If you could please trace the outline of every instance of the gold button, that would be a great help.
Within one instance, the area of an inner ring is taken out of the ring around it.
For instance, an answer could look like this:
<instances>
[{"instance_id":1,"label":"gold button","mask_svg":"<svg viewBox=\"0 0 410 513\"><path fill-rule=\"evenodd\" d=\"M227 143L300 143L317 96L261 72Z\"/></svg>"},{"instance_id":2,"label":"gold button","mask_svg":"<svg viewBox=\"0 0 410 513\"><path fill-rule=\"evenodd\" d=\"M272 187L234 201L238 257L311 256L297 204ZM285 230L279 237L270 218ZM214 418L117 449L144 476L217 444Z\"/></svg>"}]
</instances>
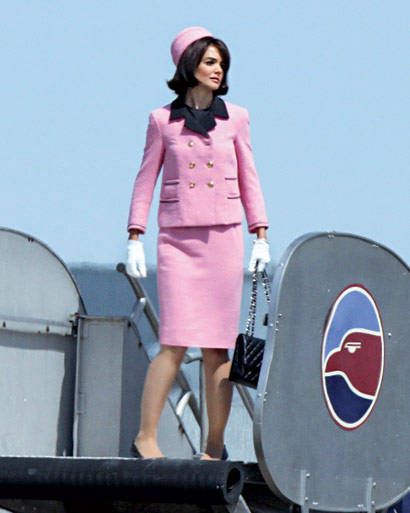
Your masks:
<instances>
[{"instance_id":1,"label":"gold button","mask_svg":"<svg viewBox=\"0 0 410 513\"><path fill-rule=\"evenodd\" d=\"M208 161L207 163L207 167L210 168L212 168L214 166L214 162L212 161Z\"/></svg>"},{"instance_id":2,"label":"gold button","mask_svg":"<svg viewBox=\"0 0 410 513\"><path fill-rule=\"evenodd\" d=\"M190 162L189 164L189 168L191 169L195 168L196 164L194 162Z\"/></svg>"},{"instance_id":3,"label":"gold button","mask_svg":"<svg viewBox=\"0 0 410 513\"><path fill-rule=\"evenodd\" d=\"M213 181L211 181L207 183L208 187L213 188L211 187L215 187L213 186L215 185Z\"/></svg>"},{"instance_id":4,"label":"gold button","mask_svg":"<svg viewBox=\"0 0 410 513\"><path fill-rule=\"evenodd\" d=\"M194 188L195 186L195 182L189 182L189 188Z\"/></svg>"},{"instance_id":5,"label":"gold button","mask_svg":"<svg viewBox=\"0 0 410 513\"><path fill-rule=\"evenodd\" d=\"M189 147L193 147L194 145L194 141L193 140L189 140L188 145Z\"/></svg>"}]
</instances>

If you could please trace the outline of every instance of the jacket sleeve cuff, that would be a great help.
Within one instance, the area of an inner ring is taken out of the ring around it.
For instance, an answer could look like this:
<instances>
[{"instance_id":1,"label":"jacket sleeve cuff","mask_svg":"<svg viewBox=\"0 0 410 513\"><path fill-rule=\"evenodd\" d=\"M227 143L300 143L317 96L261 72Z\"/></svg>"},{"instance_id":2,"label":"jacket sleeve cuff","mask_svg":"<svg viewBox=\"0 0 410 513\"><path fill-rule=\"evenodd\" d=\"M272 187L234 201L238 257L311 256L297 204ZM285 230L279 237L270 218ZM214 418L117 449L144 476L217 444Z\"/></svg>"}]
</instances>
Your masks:
<instances>
[{"instance_id":1,"label":"jacket sleeve cuff","mask_svg":"<svg viewBox=\"0 0 410 513\"><path fill-rule=\"evenodd\" d=\"M248 229L249 233L254 233L258 230L257 229L262 227L266 229L270 228L266 222L257 222L250 225L248 225Z\"/></svg>"},{"instance_id":2,"label":"jacket sleeve cuff","mask_svg":"<svg viewBox=\"0 0 410 513\"><path fill-rule=\"evenodd\" d=\"M128 232L129 231L133 229L135 229L144 234L145 232L146 227L138 224L129 224L127 230L128 228Z\"/></svg>"}]
</instances>

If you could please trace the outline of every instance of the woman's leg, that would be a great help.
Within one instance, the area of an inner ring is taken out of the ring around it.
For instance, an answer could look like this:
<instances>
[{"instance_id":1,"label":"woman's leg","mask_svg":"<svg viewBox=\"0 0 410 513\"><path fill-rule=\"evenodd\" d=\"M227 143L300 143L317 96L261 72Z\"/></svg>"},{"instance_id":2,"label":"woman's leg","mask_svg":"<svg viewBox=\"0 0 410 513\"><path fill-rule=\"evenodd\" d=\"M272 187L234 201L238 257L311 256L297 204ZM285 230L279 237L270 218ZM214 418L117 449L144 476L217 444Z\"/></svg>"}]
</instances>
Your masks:
<instances>
[{"instance_id":1,"label":"woman's leg","mask_svg":"<svg viewBox=\"0 0 410 513\"><path fill-rule=\"evenodd\" d=\"M157 428L164 405L174 380L177 374L185 353L186 347L168 346L161 346L161 350L151 363L148 369L145 381L141 402L141 411L140 428L134 443L144 458L160 457L163 455L157 444Z\"/></svg>"},{"instance_id":2,"label":"woman's leg","mask_svg":"<svg viewBox=\"0 0 410 513\"><path fill-rule=\"evenodd\" d=\"M205 458L207 457L220 459L221 457L224 445L224 432L228 419L231 407L232 397L232 384L228 379L230 368L230 364L227 349L202 349L205 375L207 410L209 424Z\"/></svg>"}]
</instances>

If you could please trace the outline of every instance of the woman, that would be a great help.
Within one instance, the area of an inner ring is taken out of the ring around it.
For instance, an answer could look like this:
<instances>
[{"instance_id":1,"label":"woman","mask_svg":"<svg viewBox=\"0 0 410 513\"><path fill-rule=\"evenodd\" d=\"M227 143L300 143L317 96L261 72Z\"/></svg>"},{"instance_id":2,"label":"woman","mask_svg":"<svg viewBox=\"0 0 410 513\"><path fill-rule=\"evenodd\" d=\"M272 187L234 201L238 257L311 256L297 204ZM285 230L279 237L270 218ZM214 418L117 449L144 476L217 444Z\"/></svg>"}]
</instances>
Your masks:
<instances>
[{"instance_id":1,"label":"woman","mask_svg":"<svg viewBox=\"0 0 410 513\"><path fill-rule=\"evenodd\" d=\"M263 199L250 147L247 111L241 107L224 102L219 96L227 93L227 74L230 62L229 52L225 44L201 27L189 27L178 34L172 43L171 54L177 68L173 78L167 85L179 95L171 104L153 111L150 116L142 164L135 180L128 225L129 236L127 270L129 274L138 277L146 277L145 257L140 235L144 233L154 188L163 166L158 217L159 230L157 268L160 317L160 351L148 369L142 398L140 430L135 439L135 454L146 459L164 456L157 443L157 425L167 397L188 346L202 348L206 385L206 395L209 429L204 459L221 459L224 446L224 432L231 406L232 386L228 379L230 364L227 350L233 348L238 330L243 274L242 206L246 214L249 232L256 233L250 264L251 271L257 263L259 271L271 260L265 232L268 226Z\"/></svg>"}]
</instances>

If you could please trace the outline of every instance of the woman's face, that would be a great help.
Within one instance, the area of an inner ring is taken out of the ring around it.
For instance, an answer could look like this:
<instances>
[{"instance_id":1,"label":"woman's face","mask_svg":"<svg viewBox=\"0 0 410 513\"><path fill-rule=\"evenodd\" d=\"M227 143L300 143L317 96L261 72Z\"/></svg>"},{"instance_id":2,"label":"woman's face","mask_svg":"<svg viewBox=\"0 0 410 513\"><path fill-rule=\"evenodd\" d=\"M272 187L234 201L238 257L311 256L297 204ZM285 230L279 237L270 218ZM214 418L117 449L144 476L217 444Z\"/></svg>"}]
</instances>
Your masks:
<instances>
[{"instance_id":1,"label":"woman's face","mask_svg":"<svg viewBox=\"0 0 410 513\"><path fill-rule=\"evenodd\" d=\"M218 90L221 84L224 74L222 66L223 61L219 51L214 45L209 45L206 50L194 74L195 78L197 79L198 83L208 88L213 91Z\"/></svg>"}]
</instances>

